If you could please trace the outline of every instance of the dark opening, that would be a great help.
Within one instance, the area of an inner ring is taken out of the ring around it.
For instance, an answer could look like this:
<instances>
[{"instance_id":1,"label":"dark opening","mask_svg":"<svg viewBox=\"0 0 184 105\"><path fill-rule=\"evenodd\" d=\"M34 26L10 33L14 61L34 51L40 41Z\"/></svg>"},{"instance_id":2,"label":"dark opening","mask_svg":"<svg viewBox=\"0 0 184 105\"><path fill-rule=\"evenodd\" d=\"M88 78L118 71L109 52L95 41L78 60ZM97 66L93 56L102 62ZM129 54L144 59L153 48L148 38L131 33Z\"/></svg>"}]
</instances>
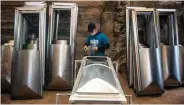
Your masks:
<instances>
[{"instance_id":1,"label":"dark opening","mask_svg":"<svg viewBox=\"0 0 184 105\"><path fill-rule=\"evenodd\" d=\"M156 46L156 39L154 27L153 13L151 12L140 12L140 13L138 12L137 18L138 32L138 36L139 44L142 46L147 47L151 47Z\"/></svg>"},{"instance_id":2,"label":"dark opening","mask_svg":"<svg viewBox=\"0 0 184 105\"><path fill-rule=\"evenodd\" d=\"M54 19L53 17L54 21L53 20L54 24L54 28L53 26L54 30L54 34L53 32L54 36L54 40L67 40L68 45L70 42L70 25L71 15L71 11L69 10L54 10Z\"/></svg>"},{"instance_id":3,"label":"dark opening","mask_svg":"<svg viewBox=\"0 0 184 105\"><path fill-rule=\"evenodd\" d=\"M160 31L160 40L162 44L167 45L172 44L172 45L176 44L176 35L175 31L179 31L177 30L175 30L174 14L172 13L166 14L162 13L164 14L161 13L159 17Z\"/></svg>"},{"instance_id":4,"label":"dark opening","mask_svg":"<svg viewBox=\"0 0 184 105\"><path fill-rule=\"evenodd\" d=\"M23 14L22 15L22 24L21 22L22 26L21 31L22 35L23 47L23 49L25 49L29 46L26 44L37 44L37 48L38 48L39 30L39 13L25 13Z\"/></svg>"}]
</instances>

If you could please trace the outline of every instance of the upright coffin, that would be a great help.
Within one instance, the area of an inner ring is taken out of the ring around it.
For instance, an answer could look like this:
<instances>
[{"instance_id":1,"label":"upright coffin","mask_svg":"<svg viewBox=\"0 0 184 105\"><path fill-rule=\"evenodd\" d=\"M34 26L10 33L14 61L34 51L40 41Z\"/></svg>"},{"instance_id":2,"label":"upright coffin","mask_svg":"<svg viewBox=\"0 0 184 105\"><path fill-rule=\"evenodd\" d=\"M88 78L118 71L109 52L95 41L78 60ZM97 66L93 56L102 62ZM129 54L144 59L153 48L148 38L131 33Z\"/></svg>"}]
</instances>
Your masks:
<instances>
[{"instance_id":1,"label":"upright coffin","mask_svg":"<svg viewBox=\"0 0 184 105\"><path fill-rule=\"evenodd\" d=\"M162 67L164 79L164 86L174 87L176 86L180 86L182 83L184 69L184 65L183 46L179 45L177 20L177 16L176 9L157 9L158 23L159 34L161 46L162 60Z\"/></svg>"},{"instance_id":2,"label":"upright coffin","mask_svg":"<svg viewBox=\"0 0 184 105\"><path fill-rule=\"evenodd\" d=\"M138 9L145 9L145 7L126 7L126 36L127 40L126 38L127 42L127 71L126 71L128 83L129 85L129 87L133 87L133 60L134 62L133 53L134 52L133 45L133 37L131 33L133 31L131 27L130 29L131 22L130 24L131 20L130 18L131 16L132 10L137 8Z\"/></svg>"},{"instance_id":3,"label":"upright coffin","mask_svg":"<svg viewBox=\"0 0 184 105\"><path fill-rule=\"evenodd\" d=\"M25 4L23 7L19 7L15 8L14 39L14 47L13 60L12 79L11 77L12 85L12 98L15 99L23 99L38 98L42 98L42 94L43 94L42 90L44 82L45 60L45 37L46 11L46 7L45 3L39 2L25 2Z\"/></svg>"},{"instance_id":4,"label":"upright coffin","mask_svg":"<svg viewBox=\"0 0 184 105\"><path fill-rule=\"evenodd\" d=\"M133 72L133 88L137 95L149 95L160 94L164 93L164 89L162 76L161 59L157 32L156 19L155 10L151 8L146 8L148 9L133 9L131 15L130 29L132 30L129 36L132 36L133 52L132 51L133 61L133 68L132 66ZM141 26L141 32L140 30L141 22L143 26L142 28Z\"/></svg>"},{"instance_id":5,"label":"upright coffin","mask_svg":"<svg viewBox=\"0 0 184 105\"><path fill-rule=\"evenodd\" d=\"M120 103L126 103L127 101L124 94L119 82L118 77L114 69L111 59L107 57L93 56L86 56L88 57L83 57L79 71L73 88L72 93L69 99L70 104L71 103L78 104L87 104L92 103L90 104L98 103L96 104L105 103L111 104Z\"/></svg>"},{"instance_id":6,"label":"upright coffin","mask_svg":"<svg viewBox=\"0 0 184 105\"><path fill-rule=\"evenodd\" d=\"M74 3L54 3L50 6L49 11L49 34L47 40L47 64L50 64L45 68L48 68L46 72L46 78L45 78L47 82L46 87L48 89L72 89L74 80L73 82L74 61L75 41L76 28L77 22L78 8L76 4Z\"/></svg>"}]
</instances>

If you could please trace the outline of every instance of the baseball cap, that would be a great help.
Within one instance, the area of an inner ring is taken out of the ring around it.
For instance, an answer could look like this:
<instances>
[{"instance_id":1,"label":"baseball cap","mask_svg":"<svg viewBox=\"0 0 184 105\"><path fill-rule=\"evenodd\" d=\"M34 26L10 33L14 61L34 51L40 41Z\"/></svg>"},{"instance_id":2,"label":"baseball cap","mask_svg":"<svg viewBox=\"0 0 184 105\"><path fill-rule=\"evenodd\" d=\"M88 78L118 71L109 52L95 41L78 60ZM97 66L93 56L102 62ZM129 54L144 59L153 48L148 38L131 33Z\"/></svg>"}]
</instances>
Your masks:
<instances>
[{"instance_id":1,"label":"baseball cap","mask_svg":"<svg viewBox=\"0 0 184 105\"><path fill-rule=\"evenodd\" d=\"M96 25L93 23L89 23L88 26L88 32L92 33L94 31L92 30L96 28Z\"/></svg>"}]
</instances>

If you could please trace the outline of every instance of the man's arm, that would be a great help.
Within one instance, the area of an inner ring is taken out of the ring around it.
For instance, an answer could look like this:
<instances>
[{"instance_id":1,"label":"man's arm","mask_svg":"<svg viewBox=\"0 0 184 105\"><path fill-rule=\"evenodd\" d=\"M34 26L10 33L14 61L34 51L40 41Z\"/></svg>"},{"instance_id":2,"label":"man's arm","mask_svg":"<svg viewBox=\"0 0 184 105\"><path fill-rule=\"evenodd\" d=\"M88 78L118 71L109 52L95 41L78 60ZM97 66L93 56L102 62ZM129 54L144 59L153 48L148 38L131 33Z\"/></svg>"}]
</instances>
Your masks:
<instances>
[{"instance_id":1,"label":"man's arm","mask_svg":"<svg viewBox=\"0 0 184 105\"><path fill-rule=\"evenodd\" d=\"M103 45L99 46L98 45L98 50L104 50L109 48L110 47L109 40L105 34L103 34L102 37Z\"/></svg>"},{"instance_id":2,"label":"man's arm","mask_svg":"<svg viewBox=\"0 0 184 105\"><path fill-rule=\"evenodd\" d=\"M85 42L83 46L84 51L85 50L88 50L88 46L90 45L90 37L89 35Z\"/></svg>"},{"instance_id":3,"label":"man's arm","mask_svg":"<svg viewBox=\"0 0 184 105\"><path fill-rule=\"evenodd\" d=\"M102 45L98 47L98 50L104 50L109 48L110 46L110 44L108 43L103 45Z\"/></svg>"}]
</instances>

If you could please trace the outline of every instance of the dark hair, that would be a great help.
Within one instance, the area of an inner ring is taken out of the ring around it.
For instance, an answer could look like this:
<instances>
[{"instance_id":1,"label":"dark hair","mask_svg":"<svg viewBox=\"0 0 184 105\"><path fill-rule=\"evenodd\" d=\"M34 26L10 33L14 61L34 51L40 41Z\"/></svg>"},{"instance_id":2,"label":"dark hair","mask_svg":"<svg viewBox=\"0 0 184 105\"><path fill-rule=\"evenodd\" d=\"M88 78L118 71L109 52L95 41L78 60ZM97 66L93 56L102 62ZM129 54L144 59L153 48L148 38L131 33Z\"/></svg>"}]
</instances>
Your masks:
<instances>
[{"instance_id":1,"label":"dark hair","mask_svg":"<svg viewBox=\"0 0 184 105\"><path fill-rule=\"evenodd\" d=\"M96 28L96 25L93 23L89 23L88 26L88 32L92 33L94 31L92 30Z\"/></svg>"}]
</instances>

